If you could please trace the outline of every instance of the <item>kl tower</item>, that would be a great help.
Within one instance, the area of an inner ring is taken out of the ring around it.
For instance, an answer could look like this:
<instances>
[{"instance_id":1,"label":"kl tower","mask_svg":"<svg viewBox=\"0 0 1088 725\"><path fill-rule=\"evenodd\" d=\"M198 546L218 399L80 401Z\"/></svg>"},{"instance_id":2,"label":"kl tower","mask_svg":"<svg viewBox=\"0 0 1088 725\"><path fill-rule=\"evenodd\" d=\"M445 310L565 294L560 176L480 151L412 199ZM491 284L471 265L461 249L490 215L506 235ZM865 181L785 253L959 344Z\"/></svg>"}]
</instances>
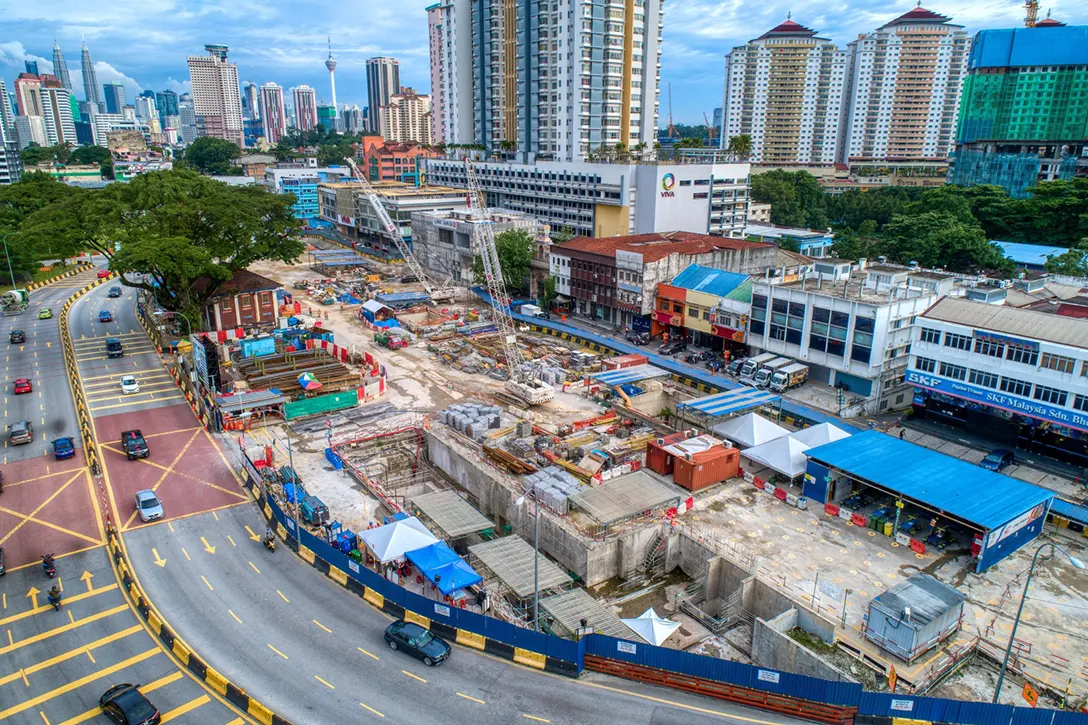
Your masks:
<instances>
[{"instance_id":1,"label":"kl tower","mask_svg":"<svg viewBox=\"0 0 1088 725\"><path fill-rule=\"evenodd\" d=\"M329 52L328 57L325 63L330 75L331 100L333 108L338 109L336 97L335 80L334 73L337 63L331 52L331 36L329 36ZM337 115L339 114L337 109Z\"/></svg>"}]
</instances>

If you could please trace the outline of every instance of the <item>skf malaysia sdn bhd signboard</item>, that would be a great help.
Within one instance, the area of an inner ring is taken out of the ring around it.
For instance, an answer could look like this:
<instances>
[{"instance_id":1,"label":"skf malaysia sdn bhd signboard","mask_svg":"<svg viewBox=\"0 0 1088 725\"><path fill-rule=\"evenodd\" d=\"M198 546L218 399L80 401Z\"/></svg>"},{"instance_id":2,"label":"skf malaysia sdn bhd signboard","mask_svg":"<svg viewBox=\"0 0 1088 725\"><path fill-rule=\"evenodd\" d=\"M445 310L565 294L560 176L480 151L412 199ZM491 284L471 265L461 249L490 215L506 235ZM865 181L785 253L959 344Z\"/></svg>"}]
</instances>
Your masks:
<instances>
[{"instance_id":1,"label":"skf malaysia sdn bhd signboard","mask_svg":"<svg viewBox=\"0 0 1088 725\"><path fill-rule=\"evenodd\" d=\"M907 370L906 382L912 385L1000 409L1051 422L1082 431L1088 432L1088 415L1078 412L1011 395L1003 392L984 388L963 382L913 370Z\"/></svg>"}]
</instances>

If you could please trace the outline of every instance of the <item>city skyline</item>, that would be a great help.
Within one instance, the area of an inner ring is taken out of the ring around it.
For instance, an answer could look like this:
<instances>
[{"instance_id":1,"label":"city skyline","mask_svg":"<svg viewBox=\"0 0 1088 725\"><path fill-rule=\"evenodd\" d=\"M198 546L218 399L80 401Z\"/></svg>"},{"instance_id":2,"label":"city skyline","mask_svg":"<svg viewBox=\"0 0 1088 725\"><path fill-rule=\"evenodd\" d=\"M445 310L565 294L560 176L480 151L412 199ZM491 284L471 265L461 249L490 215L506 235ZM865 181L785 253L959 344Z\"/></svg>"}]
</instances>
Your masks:
<instances>
[{"instance_id":1,"label":"city skyline","mask_svg":"<svg viewBox=\"0 0 1088 725\"><path fill-rule=\"evenodd\" d=\"M78 0L66 7L63 22L46 15L48 9L0 0L8 32L0 45L0 75L11 82L29 60L38 62L43 73L52 68L54 34L65 54L76 95L82 97L82 70L72 64L84 37L91 50L99 83L122 82L130 99L144 90L190 91L185 58L212 42L229 45L242 82L276 83L286 88L306 84L315 87L321 104L332 101L325 66L332 31L332 52L337 61L336 84L339 104L367 106L366 59L388 55L400 61L402 84L427 92L431 90L425 2L412 9L370 8L364 17L329 0L319 0L304 9L286 4L274 8L244 1L227 6L197 2L192 10L172 1L154 6L122 0L103 7L88 0ZM668 86L672 85L674 121L696 125L721 105L725 54L779 24L787 14L841 46L915 6L917 0L854 0L846 7L807 0L800 2L733 0L672 0L665 6L660 126L668 123ZM922 5L951 18L971 35L983 28L1021 27L1024 12L1020 0L932 0ZM1069 24L1088 24L1088 5L1067 0L1053 0L1040 9ZM162 24L164 12L171 22Z\"/></svg>"}]
</instances>

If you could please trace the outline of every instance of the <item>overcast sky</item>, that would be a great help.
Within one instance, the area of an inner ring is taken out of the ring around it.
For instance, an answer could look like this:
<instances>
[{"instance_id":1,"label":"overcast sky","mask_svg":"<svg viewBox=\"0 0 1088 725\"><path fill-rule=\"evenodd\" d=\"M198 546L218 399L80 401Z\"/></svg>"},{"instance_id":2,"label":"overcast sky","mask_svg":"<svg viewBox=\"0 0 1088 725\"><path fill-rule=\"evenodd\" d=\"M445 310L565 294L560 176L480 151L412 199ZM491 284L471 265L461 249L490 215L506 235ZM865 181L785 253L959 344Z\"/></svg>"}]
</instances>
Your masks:
<instances>
[{"instance_id":1,"label":"overcast sky","mask_svg":"<svg viewBox=\"0 0 1088 725\"><path fill-rule=\"evenodd\" d=\"M394 56L400 60L402 84L429 91L426 2L380 2L372 0L69 0L60 2L0 1L0 74L10 84L27 59L40 59L43 73L51 67L53 36L59 40L79 98L83 98L80 65L81 37L85 37L94 59L99 82L124 82L130 102L141 90L188 89L187 54L203 54L206 43L227 43L242 81L276 82L285 87L308 83L316 88L324 103L331 100L324 60L327 54L326 37L331 33L337 65L337 102L365 104L365 59L378 55ZM671 82L675 121L695 124L722 102L724 55L735 46L762 34L792 13L792 18L843 46L860 33L870 31L915 6L915 0L665 0L661 106L663 126L667 121L667 84ZM927 9L949 16L972 33L982 29L1022 26L1024 0L925 0ZM1088 24L1088 0L1043 0L1041 15L1052 7L1053 17L1069 24Z\"/></svg>"}]
</instances>

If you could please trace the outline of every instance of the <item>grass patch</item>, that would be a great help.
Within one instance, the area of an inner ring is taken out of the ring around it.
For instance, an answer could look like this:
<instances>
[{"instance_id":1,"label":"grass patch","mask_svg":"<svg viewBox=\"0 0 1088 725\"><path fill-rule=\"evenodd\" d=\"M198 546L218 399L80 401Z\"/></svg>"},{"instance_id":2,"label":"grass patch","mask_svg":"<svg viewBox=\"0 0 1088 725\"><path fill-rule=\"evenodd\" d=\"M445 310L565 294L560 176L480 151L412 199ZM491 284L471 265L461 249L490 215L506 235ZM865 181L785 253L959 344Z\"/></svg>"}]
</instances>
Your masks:
<instances>
[{"instance_id":1,"label":"grass patch","mask_svg":"<svg viewBox=\"0 0 1088 725\"><path fill-rule=\"evenodd\" d=\"M20 279L16 288L23 289L27 288L30 284L43 282L72 269L73 265L67 267L63 267L59 265L54 265L51 269L47 270L37 269L29 280ZM6 266L2 260L0 260L0 267L4 267L0 276L6 283L0 285L0 293L6 292L14 289L10 283L10 276L8 276Z\"/></svg>"},{"instance_id":2,"label":"grass patch","mask_svg":"<svg viewBox=\"0 0 1088 725\"><path fill-rule=\"evenodd\" d=\"M827 644L818 637L798 627L794 627L789 632L789 637L803 646L822 655L826 655L835 651L835 647Z\"/></svg>"}]
</instances>

